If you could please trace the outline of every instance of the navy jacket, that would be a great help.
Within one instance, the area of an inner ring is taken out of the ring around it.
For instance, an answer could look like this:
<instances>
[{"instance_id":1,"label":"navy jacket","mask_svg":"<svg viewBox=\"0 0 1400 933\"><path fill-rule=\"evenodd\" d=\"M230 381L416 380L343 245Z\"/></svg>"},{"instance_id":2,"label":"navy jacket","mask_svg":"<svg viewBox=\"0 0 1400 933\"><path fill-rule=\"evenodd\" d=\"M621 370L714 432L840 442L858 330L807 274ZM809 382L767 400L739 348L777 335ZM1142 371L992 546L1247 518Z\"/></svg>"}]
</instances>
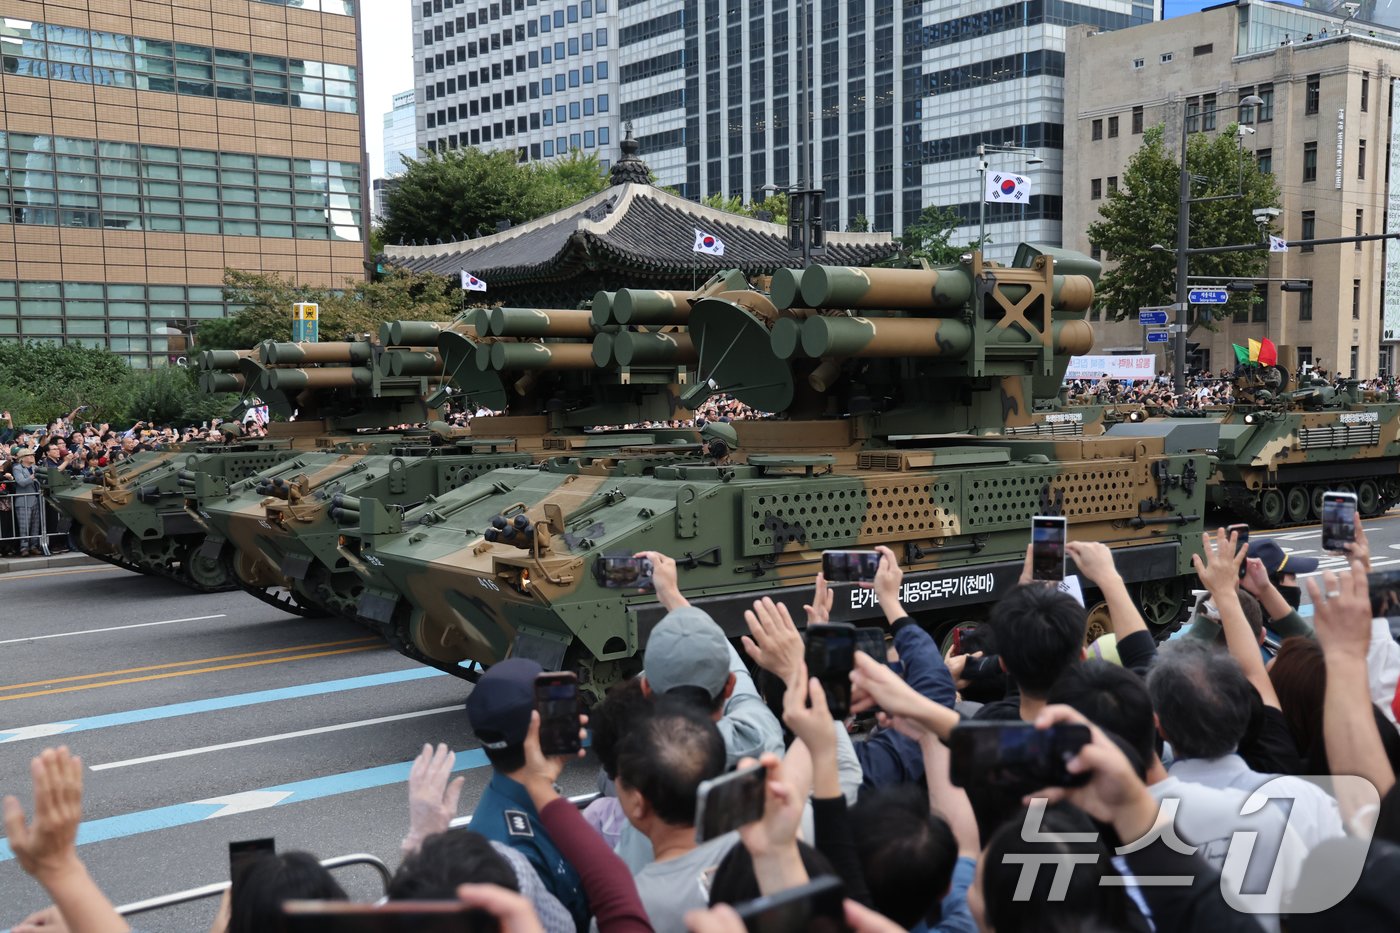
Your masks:
<instances>
[{"instance_id":1,"label":"navy jacket","mask_svg":"<svg viewBox=\"0 0 1400 933\"><path fill-rule=\"evenodd\" d=\"M931 636L914 621L907 617L893 622L894 641L900 660L894 667L919 694L951 709L956 701L956 690L953 678ZM866 741L853 743L864 772L862 790L886 787L895 784L917 782L924 776L923 756L918 743L893 730L877 729Z\"/></svg>"}]
</instances>

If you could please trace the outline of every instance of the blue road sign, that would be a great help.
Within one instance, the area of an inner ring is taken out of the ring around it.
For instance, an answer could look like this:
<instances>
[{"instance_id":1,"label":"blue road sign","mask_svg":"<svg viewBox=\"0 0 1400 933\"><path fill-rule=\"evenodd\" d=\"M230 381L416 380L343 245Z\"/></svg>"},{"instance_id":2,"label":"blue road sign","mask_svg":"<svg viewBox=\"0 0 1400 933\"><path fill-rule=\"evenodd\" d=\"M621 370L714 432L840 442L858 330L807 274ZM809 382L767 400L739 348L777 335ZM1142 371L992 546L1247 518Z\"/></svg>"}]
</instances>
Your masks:
<instances>
[{"instance_id":1,"label":"blue road sign","mask_svg":"<svg viewBox=\"0 0 1400 933\"><path fill-rule=\"evenodd\" d=\"M1140 310L1139 315L1139 323L1144 326L1164 326L1168 324L1168 315L1166 310Z\"/></svg>"},{"instance_id":2,"label":"blue road sign","mask_svg":"<svg viewBox=\"0 0 1400 933\"><path fill-rule=\"evenodd\" d=\"M1189 304L1224 304L1228 302L1229 294L1225 288L1200 288L1189 290Z\"/></svg>"},{"instance_id":3,"label":"blue road sign","mask_svg":"<svg viewBox=\"0 0 1400 933\"><path fill-rule=\"evenodd\" d=\"M1149 331L1147 334L1147 343L1165 343L1169 342L1169 333L1166 331Z\"/></svg>"}]
</instances>

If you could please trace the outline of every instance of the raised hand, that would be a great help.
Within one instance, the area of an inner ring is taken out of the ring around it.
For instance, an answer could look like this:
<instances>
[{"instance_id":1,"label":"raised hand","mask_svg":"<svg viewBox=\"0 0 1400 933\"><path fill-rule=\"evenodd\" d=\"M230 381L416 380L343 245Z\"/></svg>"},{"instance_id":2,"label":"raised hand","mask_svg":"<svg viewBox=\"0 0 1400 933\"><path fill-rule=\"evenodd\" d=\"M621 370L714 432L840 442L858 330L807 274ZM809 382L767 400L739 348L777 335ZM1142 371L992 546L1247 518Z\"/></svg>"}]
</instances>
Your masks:
<instances>
[{"instance_id":1,"label":"raised hand","mask_svg":"<svg viewBox=\"0 0 1400 933\"><path fill-rule=\"evenodd\" d=\"M828 585L823 573L819 572L815 579L813 601L811 605L804 605L808 625L827 623L830 619L831 612L834 602L834 593Z\"/></svg>"},{"instance_id":2,"label":"raised hand","mask_svg":"<svg viewBox=\"0 0 1400 933\"><path fill-rule=\"evenodd\" d=\"M455 753L441 742L436 748L426 743L412 765L408 782L410 830L400 847L406 852L416 851L427 837L447 830L457 811L461 792L465 782L464 775L453 779L451 775L455 764Z\"/></svg>"},{"instance_id":3,"label":"raised hand","mask_svg":"<svg viewBox=\"0 0 1400 933\"><path fill-rule=\"evenodd\" d=\"M752 610L746 610L744 614L750 633L741 639L745 651L754 662L786 683L803 660L805 649L804 643L785 605L765 597L754 602Z\"/></svg>"},{"instance_id":4,"label":"raised hand","mask_svg":"<svg viewBox=\"0 0 1400 933\"><path fill-rule=\"evenodd\" d=\"M1321 589L1315 579L1308 579L1307 585L1314 609L1313 621L1317 639L1328 660L1345 660L1358 661L1364 665L1369 649L1371 634L1371 608L1368 583L1362 559L1354 556L1351 560L1351 571L1334 574L1330 571L1323 574Z\"/></svg>"},{"instance_id":5,"label":"raised hand","mask_svg":"<svg viewBox=\"0 0 1400 933\"><path fill-rule=\"evenodd\" d=\"M32 821L26 821L23 808L17 798L8 795L3 802L4 827L12 850L22 869L45 885L74 868L81 870L76 851L77 828L81 820L83 778L81 759L72 756L66 746L55 749L45 749L30 765L34 796L34 815Z\"/></svg>"},{"instance_id":6,"label":"raised hand","mask_svg":"<svg viewBox=\"0 0 1400 933\"><path fill-rule=\"evenodd\" d=\"M1239 567L1246 558L1246 551L1242 549L1237 550L1237 534L1229 533L1223 527L1217 529L1214 536L1207 532L1202 532L1203 555L1192 555L1192 561L1203 586L1217 597L1223 593L1236 591L1239 584Z\"/></svg>"}]
</instances>

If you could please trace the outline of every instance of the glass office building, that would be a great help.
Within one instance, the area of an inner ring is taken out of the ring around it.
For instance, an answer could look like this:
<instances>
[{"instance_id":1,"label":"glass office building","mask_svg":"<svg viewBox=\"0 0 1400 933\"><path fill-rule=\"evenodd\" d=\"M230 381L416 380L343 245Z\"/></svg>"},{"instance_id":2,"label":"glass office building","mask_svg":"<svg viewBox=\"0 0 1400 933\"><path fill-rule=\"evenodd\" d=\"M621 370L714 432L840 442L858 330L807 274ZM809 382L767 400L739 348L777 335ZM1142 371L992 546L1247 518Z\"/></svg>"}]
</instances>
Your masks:
<instances>
[{"instance_id":1,"label":"glass office building","mask_svg":"<svg viewBox=\"0 0 1400 933\"><path fill-rule=\"evenodd\" d=\"M365 273L367 182L364 160L358 21L353 0L154 0L107 13L105 5L34 1L6 5L0 23L0 238L0 340L35 340L107 346L143 368L177 362L198 321L228 313L220 288L224 268L280 274L303 283L338 286Z\"/></svg>"}]
</instances>

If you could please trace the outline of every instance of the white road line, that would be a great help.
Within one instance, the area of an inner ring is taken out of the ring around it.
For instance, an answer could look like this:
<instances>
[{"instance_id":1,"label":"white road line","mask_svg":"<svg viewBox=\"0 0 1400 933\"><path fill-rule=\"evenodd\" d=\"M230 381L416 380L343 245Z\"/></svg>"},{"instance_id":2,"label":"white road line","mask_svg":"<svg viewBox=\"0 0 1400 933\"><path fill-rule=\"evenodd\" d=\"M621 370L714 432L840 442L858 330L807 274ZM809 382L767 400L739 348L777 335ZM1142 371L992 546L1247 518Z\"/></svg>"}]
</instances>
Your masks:
<instances>
[{"instance_id":1,"label":"white road line","mask_svg":"<svg viewBox=\"0 0 1400 933\"><path fill-rule=\"evenodd\" d=\"M90 771L100 771L193 756L213 752L287 740L315 735L335 732L461 710L461 703L457 705L333 725L201 747L89 766Z\"/></svg>"},{"instance_id":2,"label":"white road line","mask_svg":"<svg viewBox=\"0 0 1400 933\"><path fill-rule=\"evenodd\" d=\"M94 629L31 636L0 641L0 645L93 634L194 621L201 621L226 617L226 614L219 614L143 623Z\"/></svg>"}]
</instances>

